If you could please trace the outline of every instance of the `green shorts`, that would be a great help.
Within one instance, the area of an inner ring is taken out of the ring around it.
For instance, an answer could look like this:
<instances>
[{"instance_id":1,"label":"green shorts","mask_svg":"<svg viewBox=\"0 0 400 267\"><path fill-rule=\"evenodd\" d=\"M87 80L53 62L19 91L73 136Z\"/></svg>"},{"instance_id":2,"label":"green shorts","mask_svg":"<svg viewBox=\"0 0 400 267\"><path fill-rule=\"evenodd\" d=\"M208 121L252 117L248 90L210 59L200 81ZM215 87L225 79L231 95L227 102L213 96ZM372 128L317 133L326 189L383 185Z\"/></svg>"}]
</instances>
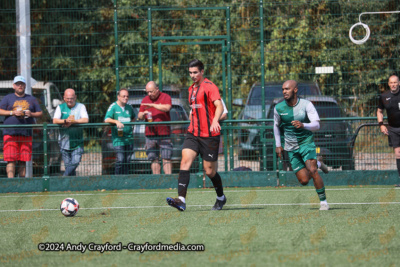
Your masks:
<instances>
[{"instance_id":1,"label":"green shorts","mask_svg":"<svg viewBox=\"0 0 400 267\"><path fill-rule=\"evenodd\" d=\"M292 151L288 151L288 153L291 165L294 172L296 173L302 169L306 167L305 164L306 161L311 159L315 159L317 158L315 142L305 145L301 145L300 148Z\"/></svg>"}]
</instances>

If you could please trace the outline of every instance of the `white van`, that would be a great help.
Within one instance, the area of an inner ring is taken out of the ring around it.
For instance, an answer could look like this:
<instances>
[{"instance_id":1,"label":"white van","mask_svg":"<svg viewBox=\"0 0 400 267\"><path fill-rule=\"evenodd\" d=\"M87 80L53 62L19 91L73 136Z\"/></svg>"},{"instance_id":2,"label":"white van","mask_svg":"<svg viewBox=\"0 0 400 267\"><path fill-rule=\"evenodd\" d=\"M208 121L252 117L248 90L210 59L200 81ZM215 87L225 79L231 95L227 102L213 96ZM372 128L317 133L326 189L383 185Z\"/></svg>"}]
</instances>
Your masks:
<instances>
[{"instance_id":1,"label":"white van","mask_svg":"<svg viewBox=\"0 0 400 267\"><path fill-rule=\"evenodd\" d=\"M43 104L47 109L51 118L53 118L56 107L62 103L62 97L57 87L51 82L34 81L32 88L32 95L37 98L40 102L40 104ZM13 93L13 89L12 85L13 83L12 79L7 81L0 81L0 91L6 90L10 92L8 93Z\"/></svg>"}]
</instances>

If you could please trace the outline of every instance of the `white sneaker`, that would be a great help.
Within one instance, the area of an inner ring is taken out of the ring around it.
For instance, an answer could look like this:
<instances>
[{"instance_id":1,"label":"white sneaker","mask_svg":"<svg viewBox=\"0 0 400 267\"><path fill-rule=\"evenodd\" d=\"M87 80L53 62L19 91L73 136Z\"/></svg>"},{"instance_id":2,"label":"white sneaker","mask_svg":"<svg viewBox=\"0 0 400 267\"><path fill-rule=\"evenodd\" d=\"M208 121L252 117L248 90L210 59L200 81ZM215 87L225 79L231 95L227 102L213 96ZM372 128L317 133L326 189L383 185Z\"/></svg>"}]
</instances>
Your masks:
<instances>
[{"instance_id":1,"label":"white sneaker","mask_svg":"<svg viewBox=\"0 0 400 267\"><path fill-rule=\"evenodd\" d=\"M329 206L327 202L321 202L320 205L320 209L318 210L329 210Z\"/></svg>"}]
</instances>

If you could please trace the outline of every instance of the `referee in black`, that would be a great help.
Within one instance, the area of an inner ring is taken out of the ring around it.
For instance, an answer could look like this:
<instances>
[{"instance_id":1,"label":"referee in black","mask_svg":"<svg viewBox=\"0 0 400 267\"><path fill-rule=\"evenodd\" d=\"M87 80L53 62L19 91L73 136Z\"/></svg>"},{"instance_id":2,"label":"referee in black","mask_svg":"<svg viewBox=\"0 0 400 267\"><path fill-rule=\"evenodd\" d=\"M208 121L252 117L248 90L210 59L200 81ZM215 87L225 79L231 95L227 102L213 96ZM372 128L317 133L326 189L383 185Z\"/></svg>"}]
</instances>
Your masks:
<instances>
[{"instance_id":1,"label":"referee in black","mask_svg":"<svg viewBox=\"0 0 400 267\"><path fill-rule=\"evenodd\" d=\"M395 153L397 168L399 175L399 181L400 179L400 97L399 78L396 74L389 77L388 85L390 89L380 95L379 100L377 111L377 118L380 130L383 134L388 135L389 145L391 147L393 147ZM388 120L388 126L384 126L383 120L384 116L382 111L386 109ZM400 187L400 184L396 184L395 187Z\"/></svg>"}]
</instances>

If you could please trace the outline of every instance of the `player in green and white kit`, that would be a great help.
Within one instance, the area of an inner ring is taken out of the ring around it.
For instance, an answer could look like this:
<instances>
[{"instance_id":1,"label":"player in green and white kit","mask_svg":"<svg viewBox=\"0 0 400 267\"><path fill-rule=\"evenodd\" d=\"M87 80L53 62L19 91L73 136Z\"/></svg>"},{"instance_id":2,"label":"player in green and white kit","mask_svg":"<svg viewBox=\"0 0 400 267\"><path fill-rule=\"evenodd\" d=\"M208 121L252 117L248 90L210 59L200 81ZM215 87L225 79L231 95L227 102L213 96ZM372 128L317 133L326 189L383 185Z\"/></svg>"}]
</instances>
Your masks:
<instances>
[{"instance_id":1,"label":"player in green and white kit","mask_svg":"<svg viewBox=\"0 0 400 267\"><path fill-rule=\"evenodd\" d=\"M130 156L132 153L133 135L133 131L131 126L124 126L124 124L129 122L134 121L135 116L134 111L131 105L127 104L129 96L127 89L123 88L118 92L117 97L118 100L110 105L105 116L104 122L114 124L117 126L112 128L112 134L113 146L116 153L117 159L115 166L115 174L119 175L122 174L129 174L129 164Z\"/></svg>"},{"instance_id":2,"label":"player in green and white kit","mask_svg":"<svg viewBox=\"0 0 400 267\"><path fill-rule=\"evenodd\" d=\"M297 82L293 80L288 80L283 84L282 89L284 100L275 106L274 115L274 132L276 144L276 152L278 157L282 159L283 150L288 151L290 161L293 169L299 181L303 185L307 185L311 177L314 181L314 185L320 200L320 210L329 210L329 206L326 200L325 189L323 181L317 170L317 166L321 168L325 173L328 172L327 167L321 162L317 162L316 147L314 141L314 136L312 132L319 130L319 116L314 106L310 101L303 99L297 97ZM284 150L281 144L281 134L283 134L284 140Z\"/></svg>"}]
</instances>

